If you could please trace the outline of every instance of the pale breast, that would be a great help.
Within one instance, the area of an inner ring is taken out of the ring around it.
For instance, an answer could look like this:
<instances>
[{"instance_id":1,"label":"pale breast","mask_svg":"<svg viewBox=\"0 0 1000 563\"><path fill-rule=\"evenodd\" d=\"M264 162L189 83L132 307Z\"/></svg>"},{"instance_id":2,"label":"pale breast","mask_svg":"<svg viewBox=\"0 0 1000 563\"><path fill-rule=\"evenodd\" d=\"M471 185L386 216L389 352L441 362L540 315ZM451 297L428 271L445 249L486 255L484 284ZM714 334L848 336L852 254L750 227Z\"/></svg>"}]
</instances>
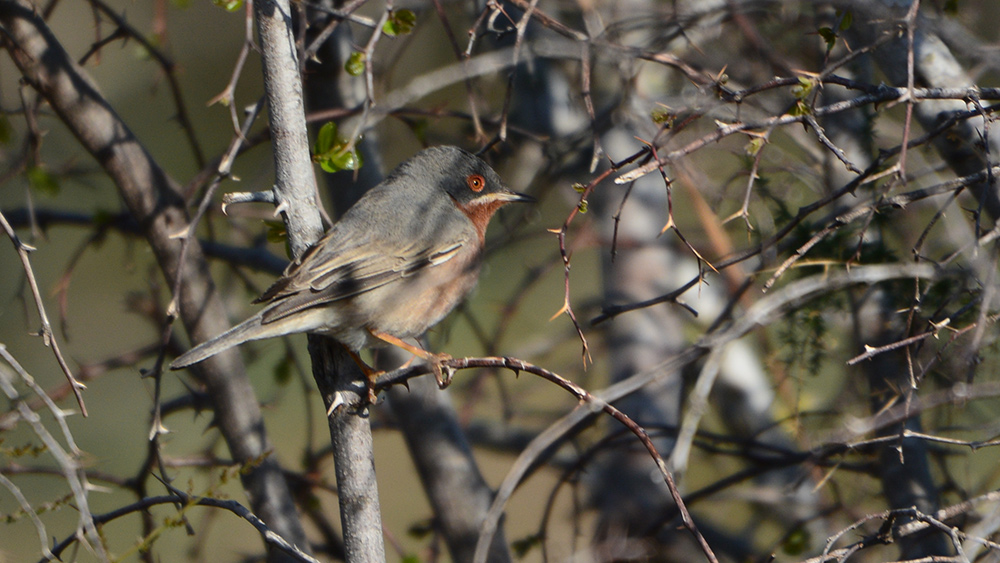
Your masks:
<instances>
[{"instance_id":1,"label":"pale breast","mask_svg":"<svg viewBox=\"0 0 1000 563\"><path fill-rule=\"evenodd\" d=\"M358 306L370 309L367 326L372 331L386 333L399 338L406 338L420 336L450 313L474 287L478 279L481 263L480 252L471 246L463 246L450 260L423 270L360 296L363 300Z\"/></svg>"}]
</instances>

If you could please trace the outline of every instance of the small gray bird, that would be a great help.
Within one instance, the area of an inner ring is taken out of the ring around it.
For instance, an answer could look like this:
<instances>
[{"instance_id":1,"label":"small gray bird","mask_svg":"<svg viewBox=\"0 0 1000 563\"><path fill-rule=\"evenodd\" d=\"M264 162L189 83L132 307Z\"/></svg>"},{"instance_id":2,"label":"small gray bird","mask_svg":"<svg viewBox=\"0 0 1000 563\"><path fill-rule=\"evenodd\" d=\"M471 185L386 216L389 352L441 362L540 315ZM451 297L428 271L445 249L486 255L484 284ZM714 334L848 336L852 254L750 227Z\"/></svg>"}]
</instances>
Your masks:
<instances>
[{"instance_id":1,"label":"small gray bird","mask_svg":"<svg viewBox=\"0 0 1000 563\"><path fill-rule=\"evenodd\" d=\"M435 355L405 344L402 339L420 336L441 320L473 289L480 271L487 225L497 209L508 203L534 199L508 190L494 170L481 159L456 147L444 146L425 149L397 167L385 180L367 192L321 239L300 256L255 303L266 303L259 313L220 335L191 349L171 363L171 369L182 369L244 342L310 331L329 335L342 343L359 363L358 353L362 348L382 346L386 343L401 346L428 360ZM434 371L440 379L440 366Z\"/></svg>"}]
</instances>

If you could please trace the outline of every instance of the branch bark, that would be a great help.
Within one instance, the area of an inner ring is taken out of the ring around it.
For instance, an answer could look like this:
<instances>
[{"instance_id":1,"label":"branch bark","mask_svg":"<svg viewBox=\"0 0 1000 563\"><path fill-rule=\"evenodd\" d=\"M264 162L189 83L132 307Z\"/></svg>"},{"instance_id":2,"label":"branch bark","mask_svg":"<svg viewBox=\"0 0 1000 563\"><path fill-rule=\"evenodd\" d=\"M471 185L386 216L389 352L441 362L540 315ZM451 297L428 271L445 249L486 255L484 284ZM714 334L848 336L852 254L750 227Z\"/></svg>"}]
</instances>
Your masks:
<instances>
[{"instance_id":1,"label":"branch bark","mask_svg":"<svg viewBox=\"0 0 1000 563\"><path fill-rule=\"evenodd\" d=\"M276 183L274 189L279 211L283 214L293 255L299 257L324 231L319 213L318 194L309 150L298 53L292 26L292 14L288 0L258 0L255 4L256 25L261 46L264 78L275 163ZM348 563L385 561L377 485L375 478L371 430L368 417L349 408L338 408L328 417L336 472L346 557ZM314 378L328 408L337 400L356 405L362 402L357 390L363 388L363 376L342 347L330 339L310 334L309 338Z\"/></svg>"}]
</instances>

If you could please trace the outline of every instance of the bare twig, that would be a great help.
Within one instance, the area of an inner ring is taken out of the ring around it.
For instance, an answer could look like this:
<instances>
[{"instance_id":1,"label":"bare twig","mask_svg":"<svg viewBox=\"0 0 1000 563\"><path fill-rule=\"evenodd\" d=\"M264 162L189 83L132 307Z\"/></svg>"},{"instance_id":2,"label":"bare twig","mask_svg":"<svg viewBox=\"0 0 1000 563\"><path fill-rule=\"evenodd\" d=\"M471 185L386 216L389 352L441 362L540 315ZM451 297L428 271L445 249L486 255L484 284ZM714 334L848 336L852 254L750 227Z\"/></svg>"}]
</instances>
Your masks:
<instances>
[{"instance_id":1,"label":"bare twig","mask_svg":"<svg viewBox=\"0 0 1000 563\"><path fill-rule=\"evenodd\" d=\"M16 234L1 211L0 214L0 225L14 246L20 260L29 284L41 324L40 335L43 339L44 345L51 348L58 364L63 372L72 389L83 416L87 417L87 410L81 392L86 386L76 379L63 356L53 333L31 265L28 254L33 248L23 243Z\"/></svg>"}]
</instances>

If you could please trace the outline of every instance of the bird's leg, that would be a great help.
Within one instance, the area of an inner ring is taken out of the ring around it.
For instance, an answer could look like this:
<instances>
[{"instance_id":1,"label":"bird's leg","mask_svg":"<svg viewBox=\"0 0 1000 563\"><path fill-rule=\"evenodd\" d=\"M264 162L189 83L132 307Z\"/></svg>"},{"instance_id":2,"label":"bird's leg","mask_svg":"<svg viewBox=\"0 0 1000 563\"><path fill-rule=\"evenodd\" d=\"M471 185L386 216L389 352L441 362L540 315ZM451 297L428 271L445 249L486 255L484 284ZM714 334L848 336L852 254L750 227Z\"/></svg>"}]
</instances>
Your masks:
<instances>
[{"instance_id":1,"label":"bird's leg","mask_svg":"<svg viewBox=\"0 0 1000 563\"><path fill-rule=\"evenodd\" d=\"M387 343L402 349L428 362L429 363L439 388L443 389L450 385L453 371L442 364L453 357L444 353L433 353L411 344L394 336L385 333L374 331L369 329L369 333L374 337Z\"/></svg>"},{"instance_id":2,"label":"bird's leg","mask_svg":"<svg viewBox=\"0 0 1000 563\"><path fill-rule=\"evenodd\" d=\"M356 364L365 376L366 380L367 395L368 403L375 406L377 400L377 395L375 387L375 383L378 376L384 373L384 371L377 370L367 365L361 357L355 352L345 346L344 348L347 353ZM328 412L328 417L331 412Z\"/></svg>"}]
</instances>

